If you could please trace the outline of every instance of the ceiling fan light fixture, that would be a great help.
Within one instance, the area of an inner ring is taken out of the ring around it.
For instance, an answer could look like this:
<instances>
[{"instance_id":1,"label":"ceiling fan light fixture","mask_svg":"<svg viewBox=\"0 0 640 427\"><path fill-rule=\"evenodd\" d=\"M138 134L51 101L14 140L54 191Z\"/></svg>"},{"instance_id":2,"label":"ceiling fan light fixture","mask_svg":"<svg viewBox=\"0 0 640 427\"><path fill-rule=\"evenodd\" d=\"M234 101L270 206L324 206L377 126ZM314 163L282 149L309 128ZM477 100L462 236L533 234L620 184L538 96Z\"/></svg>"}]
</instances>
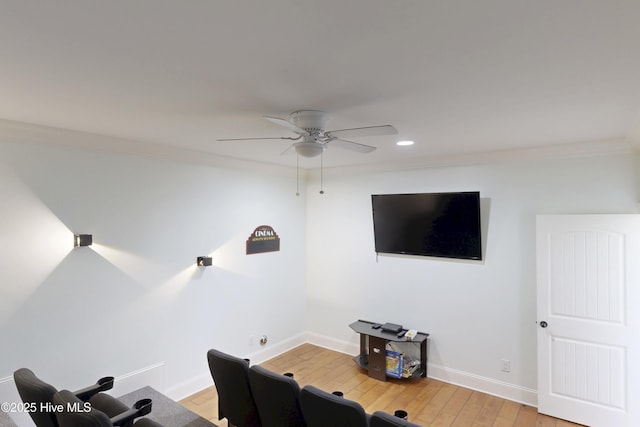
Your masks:
<instances>
[{"instance_id":1,"label":"ceiling fan light fixture","mask_svg":"<svg viewBox=\"0 0 640 427\"><path fill-rule=\"evenodd\" d=\"M297 154L301 156L309 158L316 157L324 151L325 147L324 145L316 142L300 142L294 144L294 148Z\"/></svg>"}]
</instances>

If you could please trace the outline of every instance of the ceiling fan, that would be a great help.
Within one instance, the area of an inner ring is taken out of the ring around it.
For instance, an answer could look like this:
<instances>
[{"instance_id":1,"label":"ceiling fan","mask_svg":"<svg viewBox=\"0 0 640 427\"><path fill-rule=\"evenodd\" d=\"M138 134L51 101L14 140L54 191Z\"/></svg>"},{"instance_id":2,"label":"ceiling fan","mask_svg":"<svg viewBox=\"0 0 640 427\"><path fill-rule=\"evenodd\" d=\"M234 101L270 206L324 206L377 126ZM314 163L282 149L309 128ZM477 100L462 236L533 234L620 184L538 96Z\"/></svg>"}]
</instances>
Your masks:
<instances>
[{"instance_id":1,"label":"ceiling fan","mask_svg":"<svg viewBox=\"0 0 640 427\"><path fill-rule=\"evenodd\" d=\"M299 110L290 114L288 119L268 116L263 117L271 122L284 127L295 133L297 137L269 137L247 138L217 139L220 141L229 141L275 139L298 141L291 144L282 154L286 154L292 147L298 155L305 157L315 157L321 154L329 146L333 146L363 153L368 153L374 151L376 147L350 141L342 138L351 138L372 136L393 135L398 133L396 129L390 125L371 126L327 131L325 127L328 120L328 114L322 111L314 110Z\"/></svg>"}]
</instances>

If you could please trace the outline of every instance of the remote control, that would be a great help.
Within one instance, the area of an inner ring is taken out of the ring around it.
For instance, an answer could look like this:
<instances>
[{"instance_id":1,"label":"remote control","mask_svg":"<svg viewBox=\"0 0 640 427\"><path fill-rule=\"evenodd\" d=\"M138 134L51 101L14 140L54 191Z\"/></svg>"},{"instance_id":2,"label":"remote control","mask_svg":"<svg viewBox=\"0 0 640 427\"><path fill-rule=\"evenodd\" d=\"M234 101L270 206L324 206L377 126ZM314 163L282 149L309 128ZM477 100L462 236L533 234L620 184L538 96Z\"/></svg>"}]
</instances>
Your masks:
<instances>
[{"instance_id":1,"label":"remote control","mask_svg":"<svg viewBox=\"0 0 640 427\"><path fill-rule=\"evenodd\" d=\"M372 326L373 329L379 329L382 325L378 323L374 324Z\"/></svg>"},{"instance_id":2,"label":"remote control","mask_svg":"<svg viewBox=\"0 0 640 427\"><path fill-rule=\"evenodd\" d=\"M406 333L407 331L405 330L401 330L403 331L400 331L397 335L398 338L402 338Z\"/></svg>"}]
</instances>

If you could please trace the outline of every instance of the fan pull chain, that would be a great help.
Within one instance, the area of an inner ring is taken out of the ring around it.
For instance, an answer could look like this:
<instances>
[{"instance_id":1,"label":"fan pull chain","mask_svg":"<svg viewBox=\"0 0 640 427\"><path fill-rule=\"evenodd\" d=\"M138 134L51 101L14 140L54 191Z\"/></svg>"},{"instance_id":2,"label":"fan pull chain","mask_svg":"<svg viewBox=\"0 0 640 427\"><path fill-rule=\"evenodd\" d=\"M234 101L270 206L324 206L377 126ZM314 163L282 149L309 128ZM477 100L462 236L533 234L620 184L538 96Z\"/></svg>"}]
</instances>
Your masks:
<instances>
[{"instance_id":1,"label":"fan pull chain","mask_svg":"<svg viewBox=\"0 0 640 427\"><path fill-rule=\"evenodd\" d=\"M322 195L323 193L324 195L323 184L323 154L324 150L322 151L321 152L321 161L320 176L320 180L321 188L319 193Z\"/></svg>"},{"instance_id":2,"label":"fan pull chain","mask_svg":"<svg viewBox=\"0 0 640 427\"><path fill-rule=\"evenodd\" d=\"M296 163L296 196L298 196L300 195L299 188L299 155L297 155L296 158L297 162Z\"/></svg>"}]
</instances>

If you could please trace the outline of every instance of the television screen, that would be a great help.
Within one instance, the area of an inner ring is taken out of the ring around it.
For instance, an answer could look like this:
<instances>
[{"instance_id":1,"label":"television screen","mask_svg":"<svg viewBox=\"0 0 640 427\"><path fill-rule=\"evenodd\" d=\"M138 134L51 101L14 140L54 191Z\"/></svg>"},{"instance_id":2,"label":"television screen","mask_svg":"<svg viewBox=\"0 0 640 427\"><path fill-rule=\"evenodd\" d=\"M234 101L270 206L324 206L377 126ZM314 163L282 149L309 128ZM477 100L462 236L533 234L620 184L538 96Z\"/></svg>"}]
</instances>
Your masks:
<instances>
[{"instance_id":1,"label":"television screen","mask_svg":"<svg viewBox=\"0 0 640 427\"><path fill-rule=\"evenodd\" d=\"M373 218L375 245L376 252L478 260L482 260L480 213L480 192L457 192L449 193L396 194L372 195Z\"/></svg>"}]
</instances>

